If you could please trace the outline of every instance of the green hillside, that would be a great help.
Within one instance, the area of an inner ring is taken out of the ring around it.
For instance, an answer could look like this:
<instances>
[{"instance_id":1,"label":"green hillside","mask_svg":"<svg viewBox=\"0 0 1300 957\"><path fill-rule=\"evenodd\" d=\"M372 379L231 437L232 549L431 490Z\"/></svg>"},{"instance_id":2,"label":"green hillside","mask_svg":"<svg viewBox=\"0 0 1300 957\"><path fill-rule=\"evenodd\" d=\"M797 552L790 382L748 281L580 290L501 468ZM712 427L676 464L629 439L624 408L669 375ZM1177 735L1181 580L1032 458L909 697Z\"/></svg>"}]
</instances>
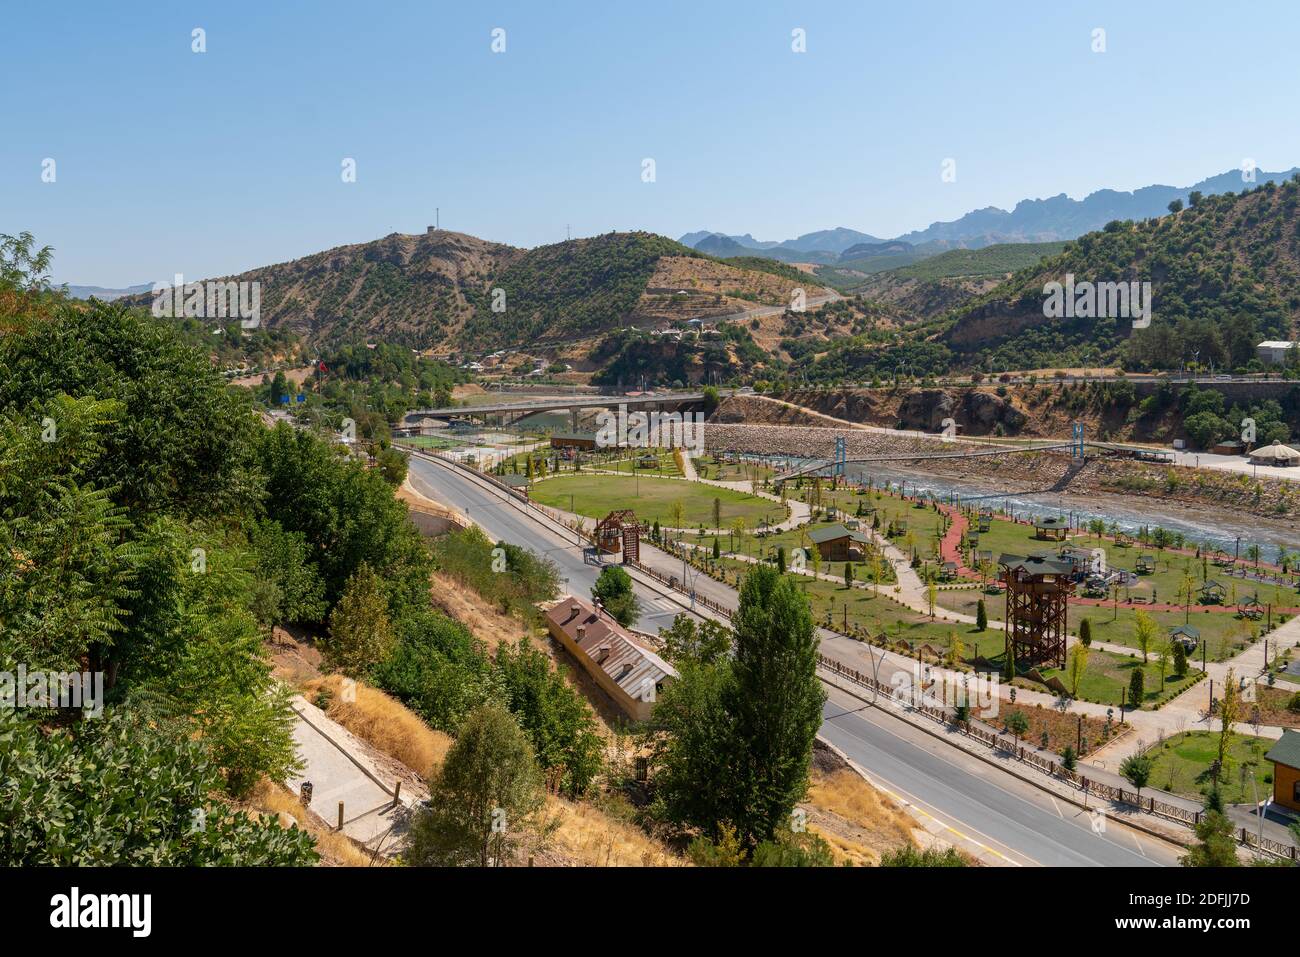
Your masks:
<instances>
[{"instance_id":1,"label":"green hillside","mask_svg":"<svg viewBox=\"0 0 1300 957\"><path fill-rule=\"evenodd\" d=\"M1058 254L1064 249L1066 242L1018 243L992 245L977 249L954 249L938 255L894 270L894 274L902 278L930 281L946 278L992 276L1003 275L1033 266L1046 257Z\"/></svg>"},{"instance_id":2,"label":"green hillside","mask_svg":"<svg viewBox=\"0 0 1300 957\"><path fill-rule=\"evenodd\" d=\"M1006 282L954 311L942 339L958 354L960 364L983 364L992 369L1120 361L1131 369L1171 369L1198 355L1201 366L1213 362L1216 368L1243 368L1254 360L1254 346L1260 339L1289 337L1300 301L1300 185L1294 179L1279 186L1269 183L1249 192L1208 197L1193 196L1193 206L1169 216L1137 222L1116 222L1067 244L1061 253L1011 276ZM1071 273L1077 282L1150 282L1153 295L1151 327L1134 330L1130 319L1096 318L1049 319L1044 316L1044 284L1063 281Z\"/></svg>"},{"instance_id":3,"label":"green hillside","mask_svg":"<svg viewBox=\"0 0 1300 957\"><path fill-rule=\"evenodd\" d=\"M659 259L664 256L699 256L694 251L677 242L649 232L615 233L531 249L493 276L482 292L472 299L475 309L458 338L463 346L479 349L488 346L578 338L617 326L635 307ZM505 311L493 312L493 289L504 290Z\"/></svg>"}]
</instances>

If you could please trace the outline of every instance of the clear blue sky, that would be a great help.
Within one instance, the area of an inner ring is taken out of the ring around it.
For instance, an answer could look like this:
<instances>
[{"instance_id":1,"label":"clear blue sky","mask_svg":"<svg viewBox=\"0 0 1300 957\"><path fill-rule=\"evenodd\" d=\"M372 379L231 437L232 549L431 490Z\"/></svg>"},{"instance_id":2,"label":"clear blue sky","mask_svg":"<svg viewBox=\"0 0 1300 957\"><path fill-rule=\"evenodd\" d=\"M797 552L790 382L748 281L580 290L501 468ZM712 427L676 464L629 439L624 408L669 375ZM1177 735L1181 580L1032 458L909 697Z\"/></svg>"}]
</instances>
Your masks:
<instances>
[{"instance_id":1,"label":"clear blue sky","mask_svg":"<svg viewBox=\"0 0 1300 957\"><path fill-rule=\"evenodd\" d=\"M1252 159L1268 171L1300 164L1294 89L1300 14L1294 3L1146 2L779 2L719 0L620 2L121 2L95 1L7 6L0 35L0 75L8 92L0 151L0 232L29 231L56 248L56 281L112 285L224 274L394 232L422 232L440 206L442 226L527 247L611 229L643 228L671 236L704 227L776 240L839 224L887 237L987 205L1008 207L1023 198L1161 183L1184 186ZM357 183L340 182L343 157L357 160ZM206 29L208 53L190 52L194 27ZM492 28L506 29L506 53L490 52ZM791 30L806 29L807 53L791 52ZM1093 28L1106 29L1107 52L1091 52ZM641 182L641 160L656 160L657 182ZM940 163L957 160L957 182L941 182ZM46 157L56 160L57 182L40 182Z\"/></svg>"}]
</instances>

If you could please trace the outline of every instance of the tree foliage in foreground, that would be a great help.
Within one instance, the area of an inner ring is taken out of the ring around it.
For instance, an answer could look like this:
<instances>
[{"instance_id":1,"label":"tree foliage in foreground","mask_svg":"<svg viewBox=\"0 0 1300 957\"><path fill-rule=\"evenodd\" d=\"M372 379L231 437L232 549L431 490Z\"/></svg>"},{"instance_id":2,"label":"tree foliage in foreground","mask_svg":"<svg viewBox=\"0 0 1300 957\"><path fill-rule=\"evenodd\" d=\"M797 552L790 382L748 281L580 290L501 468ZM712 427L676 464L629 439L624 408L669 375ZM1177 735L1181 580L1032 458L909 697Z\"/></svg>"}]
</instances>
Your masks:
<instances>
[{"instance_id":1,"label":"tree foliage in foreground","mask_svg":"<svg viewBox=\"0 0 1300 957\"><path fill-rule=\"evenodd\" d=\"M254 820L209 796L221 783L220 769L201 742L160 732L153 722L121 710L102 721L85 721L73 730L60 729L46 735L34 722L7 711L0 711L0 832L0 866L226 866L311 865L318 859L311 836L296 828L283 828L273 819Z\"/></svg>"},{"instance_id":2,"label":"tree foliage in foreground","mask_svg":"<svg viewBox=\"0 0 1300 957\"><path fill-rule=\"evenodd\" d=\"M657 813L666 820L698 829L711 839L720 838L724 824L735 828L744 847L750 850L788 826L790 813L806 791L813 740L820 724L824 694L816 678L816 639L809 604L790 579L771 568L758 567L749 573L742 584L735 626L734 655L705 665L687 660L679 680L669 685L656 707L652 728Z\"/></svg>"},{"instance_id":3,"label":"tree foliage in foreground","mask_svg":"<svg viewBox=\"0 0 1300 957\"><path fill-rule=\"evenodd\" d=\"M532 824L543 802L540 774L533 749L515 718L501 705L489 702L473 711L462 724L458 738L430 783L430 800L414 820L406 861L417 866L488 866L491 862L507 859Z\"/></svg>"}]
</instances>

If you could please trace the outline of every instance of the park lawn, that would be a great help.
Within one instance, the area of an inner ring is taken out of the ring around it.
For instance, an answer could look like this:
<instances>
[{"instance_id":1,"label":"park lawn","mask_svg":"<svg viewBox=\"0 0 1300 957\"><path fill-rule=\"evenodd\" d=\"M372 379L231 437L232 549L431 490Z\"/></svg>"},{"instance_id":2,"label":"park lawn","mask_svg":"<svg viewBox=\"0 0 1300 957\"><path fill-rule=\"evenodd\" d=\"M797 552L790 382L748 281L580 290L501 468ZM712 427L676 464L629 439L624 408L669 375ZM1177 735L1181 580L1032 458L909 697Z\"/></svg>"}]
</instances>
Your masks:
<instances>
[{"instance_id":1,"label":"park lawn","mask_svg":"<svg viewBox=\"0 0 1300 957\"><path fill-rule=\"evenodd\" d=\"M808 549L810 554L809 564L811 568L811 531L841 523L826 521L815 521L796 528L777 532L764 532L753 538L746 536L745 541L738 544L737 551L757 557L771 557L780 547L785 547L788 563L798 547ZM869 580L872 572L872 564L870 558L865 561L854 563L857 580ZM895 578L891 563L881 555L880 570L882 582L893 582ZM839 577L843 576L843 562L822 562L821 572L832 573ZM712 535L687 540L711 545ZM728 550L730 543L729 538L722 538L721 543L722 550Z\"/></svg>"},{"instance_id":2,"label":"park lawn","mask_svg":"<svg viewBox=\"0 0 1300 957\"><path fill-rule=\"evenodd\" d=\"M594 470L618 471L632 474L632 457L627 449L592 450L580 452L578 461L566 460L548 445L528 452L518 452L505 459L504 466L506 472L526 475L527 459L531 456L534 462L535 474L539 473L538 464L545 461L547 474L577 473ZM636 450L640 454L657 454L659 461L657 469L637 469L640 475L681 476L671 449ZM582 466L575 469L575 464Z\"/></svg>"},{"instance_id":3,"label":"park lawn","mask_svg":"<svg viewBox=\"0 0 1300 957\"><path fill-rule=\"evenodd\" d=\"M1107 651L1095 647L1090 650L1087 668L1080 683L1078 694L1080 699L1111 705L1119 705L1126 696L1132 669L1144 666L1145 682L1143 706L1153 705L1162 695L1158 663L1153 656L1147 665L1143 666L1140 655L1131 657ZM1188 674L1179 680L1169 668L1165 681L1165 693L1171 694L1180 692L1190 686L1200 673L1198 669L1189 668ZM1039 668L1044 678L1058 677L1067 688L1070 684L1067 668Z\"/></svg>"},{"instance_id":4,"label":"park lawn","mask_svg":"<svg viewBox=\"0 0 1300 957\"><path fill-rule=\"evenodd\" d=\"M1252 627L1262 627L1226 611L1192 612L1189 623L1197 629L1206 645L1208 661L1222 661L1235 656L1252 642ZM1090 618L1094 640L1137 649L1135 634L1136 615L1141 606L1099 606L1070 604L1068 626L1071 635L1077 635L1083 617ZM1006 594L985 594L977 585L970 588L937 590L936 603L949 610L974 616L978 600L983 597L989 621L1005 621ZM1184 624L1185 611L1172 612L1147 612L1166 636L1175 627ZM1194 654L1189 654L1189 659L1201 659L1199 650Z\"/></svg>"},{"instance_id":5,"label":"park lawn","mask_svg":"<svg viewBox=\"0 0 1300 957\"><path fill-rule=\"evenodd\" d=\"M1134 572L1139 553L1146 555L1154 561L1156 572L1139 576L1141 584L1133 592L1169 604L1186 603L1185 578L1193 579L1192 605L1200 603L1199 590L1206 579L1219 582L1227 591L1222 605L1234 608L1238 602L1254 596L1262 603L1277 608L1300 608L1300 596L1294 587L1227 576L1212 563L1189 555L1137 548L1119 549L1110 542L1103 542L1109 567ZM1096 539L1089 536L1087 547L1095 547ZM1125 597L1125 591L1121 590L1121 598Z\"/></svg>"},{"instance_id":6,"label":"park lawn","mask_svg":"<svg viewBox=\"0 0 1300 957\"><path fill-rule=\"evenodd\" d=\"M1229 612L1192 612L1188 622L1199 631L1206 648L1206 660L1211 661L1222 661L1235 656L1252 642L1252 621L1239 619ZM1075 634L1083 617L1090 618L1094 640L1137 648L1134 636L1137 612L1142 608L1119 606L1117 619L1115 610L1109 607L1070 605L1070 631ZM1162 635L1168 635L1172 628L1182 625L1188 617L1183 611L1175 612L1147 612L1160 628ZM1199 664L1201 653L1199 647L1196 652L1188 655L1189 660ZM1151 648L1153 659L1156 648Z\"/></svg>"},{"instance_id":7,"label":"park lawn","mask_svg":"<svg viewBox=\"0 0 1300 957\"><path fill-rule=\"evenodd\" d=\"M1144 753L1154 760L1149 785L1181 796L1198 798L1211 788L1209 767L1218 757L1219 731L1196 730L1176 734L1154 745ZM1229 769L1220 778L1221 792L1225 803L1252 803L1273 793L1272 763L1264 760L1264 756L1275 742L1270 739L1237 733L1232 737L1228 750Z\"/></svg>"},{"instance_id":8,"label":"park lawn","mask_svg":"<svg viewBox=\"0 0 1300 957\"><path fill-rule=\"evenodd\" d=\"M824 626L828 615L833 615L834 629L843 631L846 603L848 610L847 624L864 627L873 637L884 633L892 641L901 639L913 644L928 643L940 650L948 649L951 632L956 631L964 647L964 657L971 658L978 642L981 649L997 647L992 653L1000 653L1004 644L1001 633L986 632L978 636L972 625L931 619L892 600L886 595L864 587L849 588L840 583L817 580L808 575L792 575L807 596L816 622ZM732 583L755 567L753 563L723 556L716 565L727 572ZM838 574L842 575L842 563L833 563ZM832 562L822 567L823 574Z\"/></svg>"},{"instance_id":9,"label":"park lawn","mask_svg":"<svg viewBox=\"0 0 1300 957\"><path fill-rule=\"evenodd\" d=\"M677 464L673 450L664 448L634 450L635 454L629 456L624 449L624 455L608 463L591 463L591 467L631 474L635 471L642 475L680 477L681 471ZM657 465L653 468L640 467L639 462L642 456L653 455L657 460Z\"/></svg>"},{"instance_id":10,"label":"park lawn","mask_svg":"<svg viewBox=\"0 0 1300 957\"><path fill-rule=\"evenodd\" d=\"M681 502L686 527L713 526L713 499L718 498L724 528L737 518L743 519L747 527L753 528L766 517L775 522L783 521L787 515L779 503L733 490L666 478L619 476L607 474L595 475L585 474L566 474L533 483L531 498L541 504L565 510L572 510L587 517L600 518L617 509L632 509L643 524L650 525L657 520L663 528L671 526L674 503Z\"/></svg>"},{"instance_id":11,"label":"park lawn","mask_svg":"<svg viewBox=\"0 0 1300 957\"><path fill-rule=\"evenodd\" d=\"M710 455L702 455L693 460L698 475L702 478L710 480L735 481L765 481L775 474L775 470L770 466L755 462L745 461L739 463L725 459L720 461L717 457Z\"/></svg>"},{"instance_id":12,"label":"park lawn","mask_svg":"<svg viewBox=\"0 0 1300 957\"><path fill-rule=\"evenodd\" d=\"M455 440L439 436L425 435L402 437L399 441L419 448L446 449L463 446L468 443L461 440Z\"/></svg>"}]
</instances>

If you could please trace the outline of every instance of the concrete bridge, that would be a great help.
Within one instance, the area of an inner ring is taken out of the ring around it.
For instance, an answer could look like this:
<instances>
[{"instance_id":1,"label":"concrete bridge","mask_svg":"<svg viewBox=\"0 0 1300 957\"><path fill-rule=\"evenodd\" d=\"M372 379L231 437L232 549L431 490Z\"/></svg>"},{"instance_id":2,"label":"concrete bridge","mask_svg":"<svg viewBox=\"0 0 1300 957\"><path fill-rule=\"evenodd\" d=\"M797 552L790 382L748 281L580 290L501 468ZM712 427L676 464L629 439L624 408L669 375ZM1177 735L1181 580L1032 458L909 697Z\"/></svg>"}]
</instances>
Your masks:
<instances>
[{"instance_id":1,"label":"concrete bridge","mask_svg":"<svg viewBox=\"0 0 1300 957\"><path fill-rule=\"evenodd\" d=\"M666 407L679 408L704 402L704 391L654 393L634 396L620 395L587 395L512 402L490 403L468 406L455 406L409 411L404 418L409 422L428 417L448 419L461 418L484 418L488 416L500 416L503 421L507 418L519 418L540 412L569 411L576 429L578 411L585 409L626 407L630 409L663 411ZM730 394L730 390L719 390L720 398Z\"/></svg>"}]
</instances>

